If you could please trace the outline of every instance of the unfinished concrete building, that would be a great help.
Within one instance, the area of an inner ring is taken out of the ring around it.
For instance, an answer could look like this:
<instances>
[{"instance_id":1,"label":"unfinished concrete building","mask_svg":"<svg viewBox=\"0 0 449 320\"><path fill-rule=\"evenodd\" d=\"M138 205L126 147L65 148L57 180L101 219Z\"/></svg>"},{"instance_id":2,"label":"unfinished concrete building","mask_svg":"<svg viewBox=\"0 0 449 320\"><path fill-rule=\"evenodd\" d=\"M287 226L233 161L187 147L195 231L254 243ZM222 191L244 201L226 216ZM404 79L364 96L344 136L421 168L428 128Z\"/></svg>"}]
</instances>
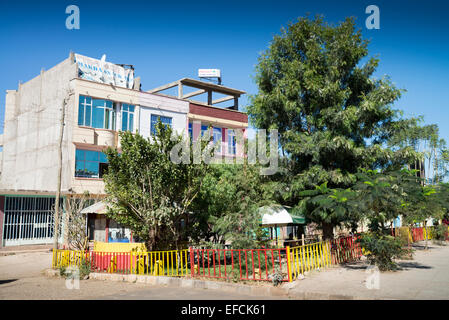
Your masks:
<instances>
[{"instance_id":1,"label":"unfinished concrete building","mask_svg":"<svg viewBox=\"0 0 449 320\"><path fill-rule=\"evenodd\" d=\"M105 195L102 176L107 168L107 158L102 151L108 147L120 148L119 130L128 130L149 137L153 134L158 118L181 134L188 134L195 139L208 128L212 127L214 140L218 139L223 142L222 156L233 157L243 154L243 147L236 142L234 129L246 130L248 123L247 114L238 111L238 98L245 92L193 79L182 79L176 82L179 86L190 85L200 89L195 93L182 93L182 88L178 89L179 95L170 96L160 93L161 88L145 92L140 89L140 78L134 78L134 72L121 66L71 53L67 59L29 81L19 85L18 90L6 90L4 133L0 137L0 145L4 146L1 153L0 198L0 222L1 246L51 243L53 239L53 212L58 182L59 149L62 153L61 198L66 199L80 195L87 191L97 199ZM104 205L98 204L87 211L86 228L90 240L127 242L133 241L132 230L125 228L106 218ZM192 101L188 98L198 95L200 91L208 95L208 102ZM231 108L221 108L213 105L228 100L235 101ZM211 101L212 92L228 95L221 101ZM60 140L61 124L63 128L62 144ZM65 242L63 236L58 241Z\"/></svg>"}]
</instances>

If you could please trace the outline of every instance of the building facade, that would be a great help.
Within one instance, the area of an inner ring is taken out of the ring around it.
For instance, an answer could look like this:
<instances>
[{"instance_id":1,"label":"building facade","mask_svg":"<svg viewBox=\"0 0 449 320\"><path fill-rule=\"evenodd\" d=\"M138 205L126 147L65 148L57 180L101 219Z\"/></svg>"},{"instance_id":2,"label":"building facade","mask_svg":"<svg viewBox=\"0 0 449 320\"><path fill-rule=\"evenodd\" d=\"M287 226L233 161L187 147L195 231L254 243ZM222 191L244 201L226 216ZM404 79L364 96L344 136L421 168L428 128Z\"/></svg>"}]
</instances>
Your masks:
<instances>
[{"instance_id":1,"label":"building facade","mask_svg":"<svg viewBox=\"0 0 449 320\"><path fill-rule=\"evenodd\" d=\"M0 137L0 142L3 147L1 155L0 196L0 230L2 246L51 243L53 239L53 211L58 182L59 152L62 151L61 195L63 199L80 196L86 191L97 199L105 196L103 176L107 169L107 159L103 151L108 147L120 149L119 131L138 132L145 137L151 137L155 131L155 125L159 119L180 134L189 135L194 139L210 128L214 140L222 141L222 156L229 157L243 156L243 147L235 138L235 130L247 131L248 119L246 114L238 111L238 97L245 92L190 79L195 85L204 87L209 100L205 103L188 100L193 94L170 96L151 90L147 92L140 90L140 78L127 78L127 85L115 85L95 76L99 74L95 66L83 62L96 60L71 53L67 59L29 81L19 85L18 90L7 90L6 95L4 133ZM106 218L103 211L87 213L86 229L90 240L107 241L132 241L132 231L125 228ZM218 108L209 98L216 91L233 94L234 106L230 108ZM99 61L101 74L105 73L106 66ZM114 65L111 69L118 73L119 66ZM61 236L60 242L65 242Z\"/></svg>"}]
</instances>

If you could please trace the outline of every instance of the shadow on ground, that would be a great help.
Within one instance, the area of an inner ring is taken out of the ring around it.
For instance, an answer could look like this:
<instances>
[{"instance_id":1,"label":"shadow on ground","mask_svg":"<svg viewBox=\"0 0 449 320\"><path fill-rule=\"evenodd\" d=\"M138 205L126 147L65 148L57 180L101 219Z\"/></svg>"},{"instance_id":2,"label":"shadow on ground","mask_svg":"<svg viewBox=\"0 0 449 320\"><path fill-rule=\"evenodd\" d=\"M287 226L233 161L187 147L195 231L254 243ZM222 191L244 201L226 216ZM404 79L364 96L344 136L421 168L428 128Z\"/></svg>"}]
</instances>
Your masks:
<instances>
[{"instance_id":1,"label":"shadow on ground","mask_svg":"<svg viewBox=\"0 0 449 320\"><path fill-rule=\"evenodd\" d=\"M399 270L419 269L432 269L432 267L420 264L421 263L413 262L398 262Z\"/></svg>"},{"instance_id":2,"label":"shadow on ground","mask_svg":"<svg viewBox=\"0 0 449 320\"><path fill-rule=\"evenodd\" d=\"M404 271L412 269L432 269L432 267L430 266L424 265L417 262L403 261L399 261L398 263L397 261L398 267L399 267L397 271ZM352 262L343 264L340 266L348 270L366 270L370 265L368 262L364 261L355 261L357 262Z\"/></svg>"},{"instance_id":3,"label":"shadow on ground","mask_svg":"<svg viewBox=\"0 0 449 320\"><path fill-rule=\"evenodd\" d=\"M7 280L0 280L0 285L1 285L13 282L19 280L17 279L9 279Z\"/></svg>"},{"instance_id":4,"label":"shadow on ground","mask_svg":"<svg viewBox=\"0 0 449 320\"><path fill-rule=\"evenodd\" d=\"M366 261L356 261L354 262L350 262L342 264L341 266L346 269L353 270L362 270L366 269L369 265Z\"/></svg>"}]
</instances>

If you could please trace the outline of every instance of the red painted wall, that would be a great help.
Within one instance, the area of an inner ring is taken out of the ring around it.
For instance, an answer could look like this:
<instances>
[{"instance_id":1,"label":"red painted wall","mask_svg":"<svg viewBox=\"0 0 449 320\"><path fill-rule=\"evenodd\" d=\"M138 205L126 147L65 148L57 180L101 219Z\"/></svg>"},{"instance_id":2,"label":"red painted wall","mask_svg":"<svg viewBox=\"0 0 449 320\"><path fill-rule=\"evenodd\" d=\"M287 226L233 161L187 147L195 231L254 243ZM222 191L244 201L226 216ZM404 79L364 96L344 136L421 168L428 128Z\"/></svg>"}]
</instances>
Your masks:
<instances>
[{"instance_id":1,"label":"red painted wall","mask_svg":"<svg viewBox=\"0 0 449 320\"><path fill-rule=\"evenodd\" d=\"M224 109L213 107L204 106L190 103L189 108L189 112L193 114L212 117L228 120L230 120L248 123L248 115L245 113Z\"/></svg>"}]
</instances>

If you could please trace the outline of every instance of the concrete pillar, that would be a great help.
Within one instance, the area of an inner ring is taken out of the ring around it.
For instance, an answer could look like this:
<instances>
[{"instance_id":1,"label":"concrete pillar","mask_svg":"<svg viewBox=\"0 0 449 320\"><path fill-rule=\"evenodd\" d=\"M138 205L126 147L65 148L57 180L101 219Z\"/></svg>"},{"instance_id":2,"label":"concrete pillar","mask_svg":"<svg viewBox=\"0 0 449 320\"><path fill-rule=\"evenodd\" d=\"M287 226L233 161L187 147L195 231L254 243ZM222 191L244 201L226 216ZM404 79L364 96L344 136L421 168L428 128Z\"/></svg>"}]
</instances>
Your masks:
<instances>
[{"instance_id":1,"label":"concrete pillar","mask_svg":"<svg viewBox=\"0 0 449 320\"><path fill-rule=\"evenodd\" d=\"M212 91L210 90L208 90L207 93L208 98L207 103L208 105L212 105Z\"/></svg>"},{"instance_id":2,"label":"concrete pillar","mask_svg":"<svg viewBox=\"0 0 449 320\"><path fill-rule=\"evenodd\" d=\"M240 157L244 157L244 150L245 142L247 139L247 130L244 128L242 128L243 137L240 142L237 136L236 147L236 156Z\"/></svg>"},{"instance_id":3,"label":"concrete pillar","mask_svg":"<svg viewBox=\"0 0 449 320\"><path fill-rule=\"evenodd\" d=\"M109 230L109 219L107 218L106 217L105 233L105 241L106 243L110 242L108 240L109 236L108 238Z\"/></svg>"},{"instance_id":4,"label":"concrete pillar","mask_svg":"<svg viewBox=\"0 0 449 320\"><path fill-rule=\"evenodd\" d=\"M234 99L234 104L233 108L234 110L238 110L238 97L235 96Z\"/></svg>"},{"instance_id":5,"label":"concrete pillar","mask_svg":"<svg viewBox=\"0 0 449 320\"><path fill-rule=\"evenodd\" d=\"M195 120L194 120L192 124L193 130L193 141L196 141L200 135L201 133L201 121Z\"/></svg>"},{"instance_id":6,"label":"concrete pillar","mask_svg":"<svg viewBox=\"0 0 449 320\"><path fill-rule=\"evenodd\" d=\"M222 149L222 154L225 156L228 152L227 153L228 148L227 147L228 141L227 130L229 129L225 128L222 128L222 146L221 151Z\"/></svg>"},{"instance_id":7,"label":"concrete pillar","mask_svg":"<svg viewBox=\"0 0 449 320\"><path fill-rule=\"evenodd\" d=\"M178 82L178 97L180 100L183 96L183 90L182 83L180 82Z\"/></svg>"}]
</instances>

